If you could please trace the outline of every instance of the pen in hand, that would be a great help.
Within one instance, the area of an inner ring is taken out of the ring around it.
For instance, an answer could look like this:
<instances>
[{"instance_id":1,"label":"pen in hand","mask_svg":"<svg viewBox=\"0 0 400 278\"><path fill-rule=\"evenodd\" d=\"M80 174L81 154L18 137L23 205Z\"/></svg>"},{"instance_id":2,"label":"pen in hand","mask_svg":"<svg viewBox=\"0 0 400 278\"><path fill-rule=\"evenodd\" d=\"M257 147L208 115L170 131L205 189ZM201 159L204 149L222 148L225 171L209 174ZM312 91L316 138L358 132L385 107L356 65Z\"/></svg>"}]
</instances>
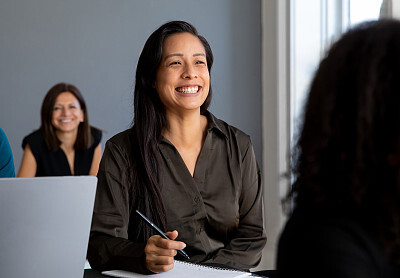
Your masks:
<instances>
[{"instance_id":1,"label":"pen in hand","mask_svg":"<svg viewBox=\"0 0 400 278\"><path fill-rule=\"evenodd\" d=\"M149 225L154 229L164 238L170 240L170 238L159 228L151 221L145 216L140 212L137 210L136 209L136 213ZM181 254L183 256L188 259L190 259L190 258L184 250L177 250L177 252Z\"/></svg>"}]
</instances>

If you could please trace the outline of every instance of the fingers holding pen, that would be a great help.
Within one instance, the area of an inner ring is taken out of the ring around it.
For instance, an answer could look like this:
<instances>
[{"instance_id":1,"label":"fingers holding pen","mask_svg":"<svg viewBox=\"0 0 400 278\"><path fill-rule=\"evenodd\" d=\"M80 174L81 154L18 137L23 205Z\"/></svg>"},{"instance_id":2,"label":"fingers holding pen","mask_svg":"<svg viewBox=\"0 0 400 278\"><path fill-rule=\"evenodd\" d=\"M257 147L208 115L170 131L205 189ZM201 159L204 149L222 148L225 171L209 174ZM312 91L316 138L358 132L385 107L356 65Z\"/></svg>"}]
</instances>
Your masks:
<instances>
[{"instance_id":1,"label":"fingers holding pen","mask_svg":"<svg viewBox=\"0 0 400 278\"><path fill-rule=\"evenodd\" d=\"M155 235L149 238L146 245L145 250L145 254L146 258L145 260L146 268L155 273L164 272L171 270L174 266L174 257L177 253L177 249L178 250L185 248L186 244L180 241L175 241L178 235L177 230L172 232L167 232L166 235L172 240L165 239L159 235Z\"/></svg>"}]
</instances>

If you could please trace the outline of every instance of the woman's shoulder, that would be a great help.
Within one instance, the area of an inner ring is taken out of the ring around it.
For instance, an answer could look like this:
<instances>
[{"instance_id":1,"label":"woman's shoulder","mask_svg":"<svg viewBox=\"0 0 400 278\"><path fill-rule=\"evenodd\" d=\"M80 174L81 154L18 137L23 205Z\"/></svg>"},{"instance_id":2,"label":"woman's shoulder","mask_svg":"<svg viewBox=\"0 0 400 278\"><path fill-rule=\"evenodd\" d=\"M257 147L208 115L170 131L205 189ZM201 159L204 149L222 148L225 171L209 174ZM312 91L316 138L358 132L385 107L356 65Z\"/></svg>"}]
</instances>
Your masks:
<instances>
[{"instance_id":1,"label":"woman's shoulder","mask_svg":"<svg viewBox=\"0 0 400 278\"><path fill-rule=\"evenodd\" d=\"M323 209L300 209L296 208L286 224L284 229L280 237L278 251L278 268L282 269L291 266L299 267L309 261L315 261L315 273L321 273L329 269L334 268L338 275L340 274L357 271L362 271L382 273L390 267L381 247L376 240L364 226L350 214L336 213L331 210L327 211ZM353 269L346 268L346 261L353 261ZM316 277L312 275L309 277Z\"/></svg>"},{"instance_id":2,"label":"woman's shoulder","mask_svg":"<svg viewBox=\"0 0 400 278\"><path fill-rule=\"evenodd\" d=\"M36 129L38 130L35 130L23 138L22 145L23 150L28 143L31 148L34 146L40 144L40 145L45 144L43 134L40 129Z\"/></svg>"},{"instance_id":3,"label":"woman's shoulder","mask_svg":"<svg viewBox=\"0 0 400 278\"><path fill-rule=\"evenodd\" d=\"M130 152L132 148L132 141L133 133L132 129L128 129L126 130L118 133L113 136L109 139L108 139L106 143L106 147L109 146L107 147L117 148L121 150L124 150L124 152Z\"/></svg>"},{"instance_id":4,"label":"woman's shoulder","mask_svg":"<svg viewBox=\"0 0 400 278\"><path fill-rule=\"evenodd\" d=\"M209 121L209 128L213 128L219 130L219 132L223 134L229 141L233 140L243 147L247 147L251 144L251 140L250 136L240 129L218 118L211 113L209 111L206 115Z\"/></svg>"},{"instance_id":5,"label":"woman's shoulder","mask_svg":"<svg viewBox=\"0 0 400 278\"><path fill-rule=\"evenodd\" d=\"M102 138L102 132L103 134L102 130L99 129L93 126L90 127L91 134L93 138L93 146L97 146L100 142Z\"/></svg>"},{"instance_id":6,"label":"woman's shoulder","mask_svg":"<svg viewBox=\"0 0 400 278\"><path fill-rule=\"evenodd\" d=\"M5 155L7 153L11 153L11 148L7 137L4 131L0 128L0 155Z\"/></svg>"},{"instance_id":7,"label":"woman's shoulder","mask_svg":"<svg viewBox=\"0 0 400 278\"><path fill-rule=\"evenodd\" d=\"M1 127L0 129L0 137L2 141L4 137L5 138L6 138L6 134L5 133L2 129Z\"/></svg>"},{"instance_id":8,"label":"woman's shoulder","mask_svg":"<svg viewBox=\"0 0 400 278\"><path fill-rule=\"evenodd\" d=\"M126 130L125 130L116 134L109 139L108 142L111 142L118 145L126 143L131 142L131 139L133 135L133 132L131 128Z\"/></svg>"},{"instance_id":9,"label":"woman's shoulder","mask_svg":"<svg viewBox=\"0 0 400 278\"><path fill-rule=\"evenodd\" d=\"M119 133L115 135L108 140L105 145L105 149L102 157L102 161L101 168L107 164L107 171L118 172L122 169L117 170L123 165L126 165L123 167L130 168L132 161L132 139L131 141L132 136L132 132L130 129ZM118 168L114 163L117 162Z\"/></svg>"}]
</instances>

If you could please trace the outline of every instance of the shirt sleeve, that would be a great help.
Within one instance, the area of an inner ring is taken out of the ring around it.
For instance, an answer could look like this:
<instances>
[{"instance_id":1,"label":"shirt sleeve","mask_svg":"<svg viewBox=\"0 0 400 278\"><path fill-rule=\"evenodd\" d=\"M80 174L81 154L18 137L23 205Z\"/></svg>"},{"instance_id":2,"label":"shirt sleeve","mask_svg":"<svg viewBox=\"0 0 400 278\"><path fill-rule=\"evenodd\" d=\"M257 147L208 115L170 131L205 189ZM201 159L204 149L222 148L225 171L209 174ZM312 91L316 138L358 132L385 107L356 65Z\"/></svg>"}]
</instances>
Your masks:
<instances>
[{"instance_id":1,"label":"shirt sleeve","mask_svg":"<svg viewBox=\"0 0 400 278\"><path fill-rule=\"evenodd\" d=\"M98 182L90 236L87 256L92 268L102 271L112 269L122 269L142 273L149 273L144 264L144 243L135 243L128 239L128 230L130 210L129 193L129 183L127 171L130 169L128 155L124 149L108 140L101 162L98 174Z\"/></svg>"},{"instance_id":2,"label":"shirt sleeve","mask_svg":"<svg viewBox=\"0 0 400 278\"><path fill-rule=\"evenodd\" d=\"M39 130L35 130L35 131L24 137L22 141L22 149L25 150L26 145L30 145L29 146L34 157L37 163L39 163L40 159L40 155L46 152L48 149L41 131Z\"/></svg>"},{"instance_id":3,"label":"shirt sleeve","mask_svg":"<svg viewBox=\"0 0 400 278\"><path fill-rule=\"evenodd\" d=\"M2 129L0 129L0 177L15 177L15 175L14 162L11 148L8 140L6 135Z\"/></svg>"},{"instance_id":4,"label":"shirt sleeve","mask_svg":"<svg viewBox=\"0 0 400 278\"><path fill-rule=\"evenodd\" d=\"M243 156L241 168L242 188L239 202L239 213L240 217L238 226L232 234L230 242L223 248L219 249L215 255L203 263L213 263L233 266L238 269L247 270L258 265L261 259L262 251L266 243L266 237L263 226L262 205L262 183L260 170L257 164L251 141L249 140Z\"/></svg>"}]
</instances>

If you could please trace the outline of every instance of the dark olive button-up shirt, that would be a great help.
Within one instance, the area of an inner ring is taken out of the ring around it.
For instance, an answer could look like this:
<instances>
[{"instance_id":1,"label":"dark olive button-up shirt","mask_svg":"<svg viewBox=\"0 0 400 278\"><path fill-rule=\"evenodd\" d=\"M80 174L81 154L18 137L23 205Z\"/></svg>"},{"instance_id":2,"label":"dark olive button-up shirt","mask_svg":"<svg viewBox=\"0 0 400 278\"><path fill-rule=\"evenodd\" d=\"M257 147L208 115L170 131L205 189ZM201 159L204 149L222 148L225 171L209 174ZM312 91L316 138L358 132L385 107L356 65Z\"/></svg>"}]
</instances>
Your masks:
<instances>
[{"instance_id":1,"label":"dark olive button-up shirt","mask_svg":"<svg viewBox=\"0 0 400 278\"><path fill-rule=\"evenodd\" d=\"M179 234L178 240L185 242L187 246L184 250L189 254L191 262L221 264L245 270L254 267L259 263L266 238L263 228L262 207L262 186L260 173L249 136L208 113L208 128L206 138L195 168L194 176L192 177L177 149L165 138L159 143L159 161L162 171L161 181L162 187L161 192L167 216L167 231L177 230ZM88 258L93 268L104 269L117 268L146 273L144 266L144 243L136 243L129 240L128 232L130 211L134 212L136 208L130 208L129 194L130 182L128 178L132 163L131 152L131 129L112 137L107 143L98 174L98 185L88 252Z\"/></svg>"}]
</instances>

